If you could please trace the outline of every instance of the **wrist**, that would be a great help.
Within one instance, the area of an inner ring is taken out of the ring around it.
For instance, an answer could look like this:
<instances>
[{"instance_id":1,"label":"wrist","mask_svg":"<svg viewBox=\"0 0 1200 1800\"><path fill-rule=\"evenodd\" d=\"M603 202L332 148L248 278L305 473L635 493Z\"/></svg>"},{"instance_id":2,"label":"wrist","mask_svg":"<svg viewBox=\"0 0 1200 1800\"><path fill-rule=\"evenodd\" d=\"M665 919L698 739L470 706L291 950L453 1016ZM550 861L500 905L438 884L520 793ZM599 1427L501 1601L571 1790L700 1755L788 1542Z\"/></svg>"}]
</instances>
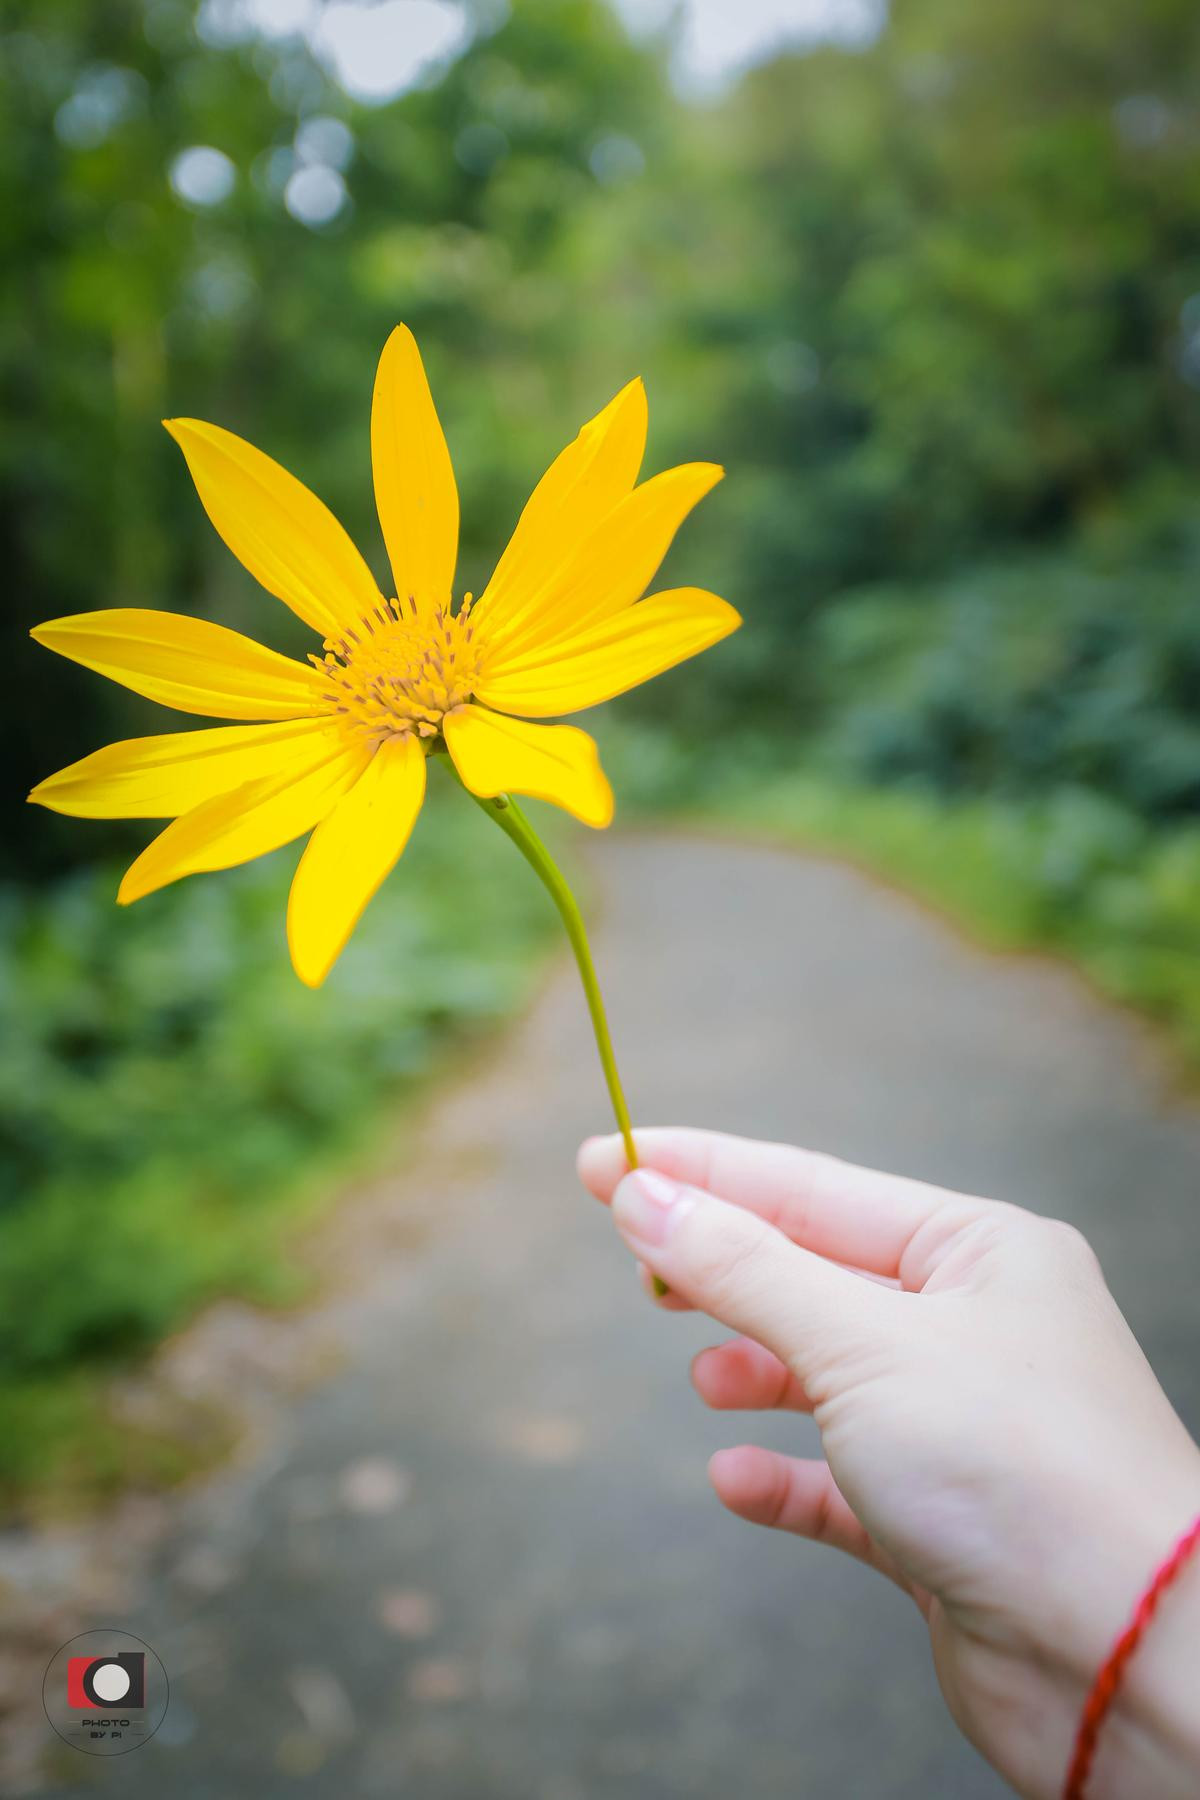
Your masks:
<instances>
[{"instance_id":1,"label":"wrist","mask_svg":"<svg viewBox=\"0 0 1200 1800\"><path fill-rule=\"evenodd\" d=\"M1200 1551L1193 1546L1166 1586L1128 1662L1099 1739L1089 1800L1118 1800L1136 1791L1167 1799L1200 1793L1200 1711L1197 1707L1197 1690L1200 1679ZM1200 1513L1199 1501L1187 1523L1193 1524ZM1147 1589L1162 1560L1147 1574Z\"/></svg>"},{"instance_id":2,"label":"wrist","mask_svg":"<svg viewBox=\"0 0 1200 1800\"><path fill-rule=\"evenodd\" d=\"M1197 1671L1200 1666L1200 1554L1193 1552L1180 1564L1122 1664L1114 1690L1102 1710L1091 1773L1086 1783L1087 1800L1126 1800L1134 1793L1170 1800L1200 1793L1200 1713L1196 1707ZM1056 1672L1058 1692L1076 1695L1069 1733L1072 1748L1094 1687L1164 1564L1200 1513L1200 1453L1189 1441L1186 1453L1123 1493L1095 1494L1091 1531L1082 1533L1069 1556L1075 1598L1060 1616L1063 1629L1047 1659Z\"/></svg>"}]
</instances>

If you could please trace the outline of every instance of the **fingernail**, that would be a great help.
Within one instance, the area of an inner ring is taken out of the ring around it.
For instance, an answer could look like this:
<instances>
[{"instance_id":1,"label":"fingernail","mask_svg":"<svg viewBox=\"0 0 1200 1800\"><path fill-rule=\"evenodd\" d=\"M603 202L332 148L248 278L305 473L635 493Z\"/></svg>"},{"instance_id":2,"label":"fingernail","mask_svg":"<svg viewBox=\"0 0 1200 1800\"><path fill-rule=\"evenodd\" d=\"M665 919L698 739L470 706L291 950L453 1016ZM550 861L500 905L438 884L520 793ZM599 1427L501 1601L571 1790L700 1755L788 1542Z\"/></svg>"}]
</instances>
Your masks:
<instances>
[{"instance_id":1,"label":"fingernail","mask_svg":"<svg viewBox=\"0 0 1200 1800\"><path fill-rule=\"evenodd\" d=\"M691 1202L683 1188L656 1170L639 1169L624 1178L617 1187L613 1200L613 1213L619 1228L647 1244L662 1244L678 1218Z\"/></svg>"}]
</instances>

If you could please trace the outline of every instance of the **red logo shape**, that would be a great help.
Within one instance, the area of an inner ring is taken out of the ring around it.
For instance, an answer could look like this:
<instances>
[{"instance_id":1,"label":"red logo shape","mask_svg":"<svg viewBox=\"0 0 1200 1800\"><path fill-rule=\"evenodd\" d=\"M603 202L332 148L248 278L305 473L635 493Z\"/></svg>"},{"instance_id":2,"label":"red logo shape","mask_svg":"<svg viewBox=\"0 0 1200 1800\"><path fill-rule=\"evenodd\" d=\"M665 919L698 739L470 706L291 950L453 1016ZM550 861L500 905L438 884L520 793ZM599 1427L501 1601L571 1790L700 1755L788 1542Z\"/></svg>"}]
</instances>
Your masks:
<instances>
[{"instance_id":1,"label":"red logo shape","mask_svg":"<svg viewBox=\"0 0 1200 1800\"><path fill-rule=\"evenodd\" d=\"M119 1652L110 1655L69 1657L67 1664L67 1703L73 1710L110 1712L145 1706L145 1655L140 1652Z\"/></svg>"}]
</instances>

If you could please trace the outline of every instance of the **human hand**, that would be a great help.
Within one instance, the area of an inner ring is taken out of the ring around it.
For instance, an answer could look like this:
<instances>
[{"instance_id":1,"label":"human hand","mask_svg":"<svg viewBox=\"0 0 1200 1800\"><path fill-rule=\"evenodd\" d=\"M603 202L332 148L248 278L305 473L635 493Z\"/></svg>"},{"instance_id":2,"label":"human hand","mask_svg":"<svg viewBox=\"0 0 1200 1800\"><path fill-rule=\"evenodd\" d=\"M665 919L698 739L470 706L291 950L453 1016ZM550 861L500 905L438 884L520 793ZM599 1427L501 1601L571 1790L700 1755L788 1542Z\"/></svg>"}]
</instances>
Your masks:
<instances>
[{"instance_id":1,"label":"human hand","mask_svg":"<svg viewBox=\"0 0 1200 1800\"><path fill-rule=\"evenodd\" d=\"M749 1445L716 1453L709 1471L719 1499L738 1516L844 1549L893 1579L917 1604L928 1622L937 1675L955 1721L1019 1793L1035 1800L1059 1794L1085 1693L1155 1566L1200 1508L1200 1453L1178 1419L1107 1289L1095 1255L1075 1228L1017 1208L854 1167L817 1153L686 1129L636 1132L640 1169L630 1175L619 1137L587 1140L578 1157L583 1183L611 1207L618 1230L651 1277L669 1284L663 1308L698 1307L742 1335L696 1357L691 1379L714 1409L810 1412L820 1429L825 1461L800 1460ZM1200 1574L1187 1570L1134 1661L1102 1739L1092 1795L1160 1800L1200 1792L1200 1730L1195 1699L1200 1643Z\"/></svg>"}]
</instances>

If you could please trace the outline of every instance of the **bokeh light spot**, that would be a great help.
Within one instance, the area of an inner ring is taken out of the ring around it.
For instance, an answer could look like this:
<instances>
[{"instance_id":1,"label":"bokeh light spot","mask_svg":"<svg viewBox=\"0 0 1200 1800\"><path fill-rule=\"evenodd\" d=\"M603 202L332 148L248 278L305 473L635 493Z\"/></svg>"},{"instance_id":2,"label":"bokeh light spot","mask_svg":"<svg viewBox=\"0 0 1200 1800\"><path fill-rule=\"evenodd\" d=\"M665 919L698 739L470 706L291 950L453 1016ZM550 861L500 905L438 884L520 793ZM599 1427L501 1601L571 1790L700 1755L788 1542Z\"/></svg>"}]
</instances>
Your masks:
<instances>
[{"instance_id":1,"label":"bokeh light spot","mask_svg":"<svg viewBox=\"0 0 1200 1800\"><path fill-rule=\"evenodd\" d=\"M105 142L117 126L141 101L146 83L136 71L113 65L101 64L87 69L81 74L71 95L60 105L55 115L55 131L61 141L77 149L95 148Z\"/></svg>"},{"instance_id":2,"label":"bokeh light spot","mask_svg":"<svg viewBox=\"0 0 1200 1800\"><path fill-rule=\"evenodd\" d=\"M589 166L596 179L604 185L615 186L637 178L645 170L645 156L639 145L627 135L613 133L601 137L593 146L589 155Z\"/></svg>"},{"instance_id":3,"label":"bokeh light spot","mask_svg":"<svg viewBox=\"0 0 1200 1800\"><path fill-rule=\"evenodd\" d=\"M296 157L302 165L320 165L340 171L347 167L354 154L354 137L349 127L340 119L327 115L318 115L305 119L297 128L294 141Z\"/></svg>"},{"instance_id":4,"label":"bokeh light spot","mask_svg":"<svg viewBox=\"0 0 1200 1800\"><path fill-rule=\"evenodd\" d=\"M348 198L345 182L337 170L321 165L311 165L298 167L287 181L284 191L284 203L289 213L300 222L312 228L318 228L332 222L344 208Z\"/></svg>"},{"instance_id":5,"label":"bokeh light spot","mask_svg":"<svg viewBox=\"0 0 1200 1800\"><path fill-rule=\"evenodd\" d=\"M347 94L367 103L382 103L413 87L424 75L465 48L471 32L463 9L444 0L383 0L377 5L362 4L359 0L335 0L323 11L311 37L314 48Z\"/></svg>"},{"instance_id":6,"label":"bokeh light spot","mask_svg":"<svg viewBox=\"0 0 1200 1800\"><path fill-rule=\"evenodd\" d=\"M228 198L236 182L236 168L230 158L221 151L211 146L192 146L179 153L170 165L169 180L174 193L188 205L204 208L216 206Z\"/></svg>"}]
</instances>

